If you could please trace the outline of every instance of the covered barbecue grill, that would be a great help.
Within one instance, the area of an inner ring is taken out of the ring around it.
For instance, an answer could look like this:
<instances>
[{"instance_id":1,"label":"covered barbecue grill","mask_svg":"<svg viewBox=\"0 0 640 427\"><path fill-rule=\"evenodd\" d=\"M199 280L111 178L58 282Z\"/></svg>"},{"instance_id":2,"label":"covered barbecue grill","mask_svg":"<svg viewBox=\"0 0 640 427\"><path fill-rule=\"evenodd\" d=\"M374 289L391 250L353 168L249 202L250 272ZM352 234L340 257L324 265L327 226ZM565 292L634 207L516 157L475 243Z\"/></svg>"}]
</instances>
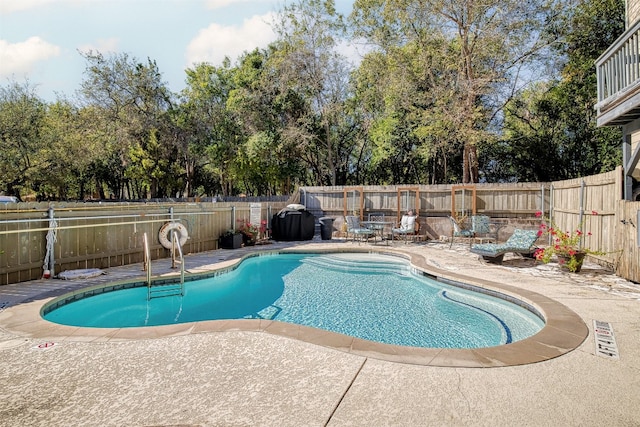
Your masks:
<instances>
[{"instance_id":1,"label":"covered barbecue grill","mask_svg":"<svg viewBox=\"0 0 640 427\"><path fill-rule=\"evenodd\" d=\"M292 204L286 207L273 216L271 225L272 229L272 239L278 241L293 241L312 240L315 233L315 219L314 215L307 211L304 205Z\"/></svg>"}]
</instances>

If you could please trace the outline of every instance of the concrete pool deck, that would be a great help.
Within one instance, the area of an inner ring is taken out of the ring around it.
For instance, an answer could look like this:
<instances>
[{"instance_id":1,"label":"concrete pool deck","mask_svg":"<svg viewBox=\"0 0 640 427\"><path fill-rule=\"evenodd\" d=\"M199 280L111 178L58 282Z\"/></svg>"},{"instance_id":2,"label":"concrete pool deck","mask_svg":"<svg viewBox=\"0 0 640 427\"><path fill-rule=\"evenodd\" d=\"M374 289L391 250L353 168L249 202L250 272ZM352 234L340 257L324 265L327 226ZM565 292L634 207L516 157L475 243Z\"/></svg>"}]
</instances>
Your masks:
<instances>
[{"instance_id":1,"label":"concrete pool deck","mask_svg":"<svg viewBox=\"0 0 640 427\"><path fill-rule=\"evenodd\" d=\"M307 249L380 249L409 254L419 267L455 278L468 275L469 281L516 288L523 295L534 293L547 297L576 313L588 329L588 337L580 339L574 351L536 363L479 362L478 367L431 366L408 359L392 361L373 353L338 350L341 344L304 342L290 330L270 331L257 325L253 331L213 322L152 328L137 328L135 332L66 327L39 320L39 311L46 301L85 286L144 277L140 264L104 270L109 274L82 281L41 280L0 287L0 426L38 425L243 426L318 426L533 425L537 426L578 425L640 426L640 285L627 282L590 263L578 274L567 273L552 265L536 265L534 261L513 257L500 266L483 263L466 246L435 242L389 246L360 244L339 240L281 243L233 251L221 250L185 256L185 266L191 272L204 271L226 265L249 250L273 250L291 247ZM609 322L613 328L619 359L596 355L593 321ZM156 260L152 266L153 275L170 273L170 260ZM562 340L557 347L570 347ZM475 366L467 360L463 366Z\"/></svg>"}]
</instances>

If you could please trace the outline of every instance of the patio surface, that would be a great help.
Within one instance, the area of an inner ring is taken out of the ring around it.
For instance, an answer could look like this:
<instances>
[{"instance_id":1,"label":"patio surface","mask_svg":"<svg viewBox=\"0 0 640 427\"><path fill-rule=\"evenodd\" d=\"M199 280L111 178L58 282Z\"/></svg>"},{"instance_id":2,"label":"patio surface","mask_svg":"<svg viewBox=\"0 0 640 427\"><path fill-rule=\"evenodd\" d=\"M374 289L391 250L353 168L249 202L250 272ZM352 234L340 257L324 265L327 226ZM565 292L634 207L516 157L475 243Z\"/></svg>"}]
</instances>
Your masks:
<instances>
[{"instance_id":1,"label":"patio surface","mask_svg":"<svg viewBox=\"0 0 640 427\"><path fill-rule=\"evenodd\" d=\"M640 418L640 286L624 280L589 262L578 275L562 271L555 264L540 265L531 260L507 256L503 266L486 264L468 251L468 245L433 242L387 246L315 240L309 242L281 243L230 251L222 250L185 256L187 271L198 272L229 265L249 250L274 250L286 248L383 250L408 254L416 265L437 275L502 289L513 289L526 297L540 295L543 311L554 305L566 306L583 321L564 322L555 314L553 329L567 330L544 344L519 349L517 354L470 352L471 356L431 349L422 354L388 354L387 349L359 347L332 337L308 338L312 333L279 324L209 322L164 327L102 330L61 326L40 320L38 313L43 304L55 297L90 285L144 277L140 264L106 269L107 275L81 281L41 280L0 287L0 426L333 426L530 426L639 426ZM593 320L611 323L620 359L598 356L593 331ZM171 273L169 259L153 261L153 275Z\"/></svg>"}]
</instances>

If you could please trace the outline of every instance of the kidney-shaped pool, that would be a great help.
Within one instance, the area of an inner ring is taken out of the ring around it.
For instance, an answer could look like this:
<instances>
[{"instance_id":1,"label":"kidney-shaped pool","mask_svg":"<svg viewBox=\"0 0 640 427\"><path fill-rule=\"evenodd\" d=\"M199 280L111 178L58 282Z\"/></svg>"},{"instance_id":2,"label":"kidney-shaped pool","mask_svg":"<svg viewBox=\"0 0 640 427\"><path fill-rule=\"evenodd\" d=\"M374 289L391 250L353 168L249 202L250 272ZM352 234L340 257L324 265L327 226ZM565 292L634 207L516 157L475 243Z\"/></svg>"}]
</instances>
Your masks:
<instances>
[{"instance_id":1,"label":"kidney-shaped pool","mask_svg":"<svg viewBox=\"0 0 640 427\"><path fill-rule=\"evenodd\" d=\"M171 295L149 299L146 286L118 289L110 286L56 299L42 308L43 317L51 322L74 326L102 328L153 326L218 319L267 319L309 326L381 343L430 348L477 348L497 346L521 340L536 334L545 325L541 315L527 303L497 297L434 280L413 269L407 260L391 255L359 253L290 254L271 253L247 258L236 268L214 276L185 282L183 295Z\"/></svg>"}]
</instances>

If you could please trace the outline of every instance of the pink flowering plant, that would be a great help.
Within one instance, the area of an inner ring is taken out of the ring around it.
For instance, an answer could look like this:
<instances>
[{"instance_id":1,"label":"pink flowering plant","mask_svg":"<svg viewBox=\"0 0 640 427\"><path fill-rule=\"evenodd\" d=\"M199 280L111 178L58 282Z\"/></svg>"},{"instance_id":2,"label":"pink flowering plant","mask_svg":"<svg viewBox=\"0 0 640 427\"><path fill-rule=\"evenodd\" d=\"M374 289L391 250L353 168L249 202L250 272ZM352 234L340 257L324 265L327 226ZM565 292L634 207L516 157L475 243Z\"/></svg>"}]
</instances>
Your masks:
<instances>
[{"instance_id":1,"label":"pink flowering plant","mask_svg":"<svg viewBox=\"0 0 640 427\"><path fill-rule=\"evenodd\" d=\"M237 221L240 223L238 230L245 236L247 240L255 240L257 237L259 232L259 228L253 224L243 219Z\"/></svg>"},{"instance_id":2,"label":"pink flowering plant","mask_svg":"<svg viewBox=\"0 0 640 427\"><path fill-rule=\"evenodd\" d=\"M238 229L244 236L248 241L253 241L257 240L260 236L265 234L267 227L267 221L262 219L259 226L252 223L243 219L240 220L238 220L239 224L239 228Z\"/></svg>"},{"instance_id":3,"label":"pink flowering plant","mask_svg":"<svg viewBox=\"0 0 640 427\"><path fill-rule=\"evenodd\" d=\"M599 255L605 254L603 252L581 247L581 240L586 236L591 236L591 232L586 233L581 229L584 225L584 219L578 226L576 230L572 231L564 231L559 229L554 222L543 218L543 222L539 226L538 237L546 234L550 235L552 240L551 245L545 248L539 248L534 253L535 258L544 263L549 263L554 255L558 258L558 263L565 266L570 272L576 272L580 270L584 256L588 254ZM542 212L536 212L536 217L543 217ZM597 211L593 211L591 215L597 215Z\"/></svg>"}]
</instances>

